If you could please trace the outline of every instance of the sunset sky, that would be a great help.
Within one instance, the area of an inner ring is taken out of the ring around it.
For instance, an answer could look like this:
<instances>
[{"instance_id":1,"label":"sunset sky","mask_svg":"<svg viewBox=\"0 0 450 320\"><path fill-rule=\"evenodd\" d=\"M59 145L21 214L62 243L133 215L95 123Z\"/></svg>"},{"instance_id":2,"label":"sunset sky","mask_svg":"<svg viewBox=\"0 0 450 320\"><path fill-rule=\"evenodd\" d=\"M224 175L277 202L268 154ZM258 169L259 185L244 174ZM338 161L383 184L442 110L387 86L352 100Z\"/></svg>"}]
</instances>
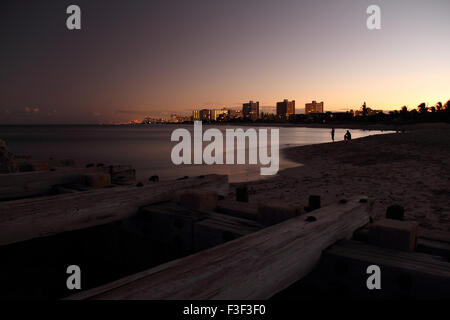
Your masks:
<instances>
[{"instance_id":1,"label":"sunset sky","mask_svg":"<svg viewBox=\"0 0 450 320\"><path fill-rule=\"evenodd\" d=\"M0 6L1 63L0 71L0 123L109 123L141 119L148 115L165 116L175 112L186 114L200 107L237 107L249 100L260 101L261 106L273 106L284 98L296 100L298 114L303 112L305 103L314 100L324 101L326 111L342 111L360 107L365 100L368 106L377 109L398 109L403 105L415 107L422 102L433 104L450 99L450 0L444 0L195 0L142 0L122 1L100 0L2 0ZM82 12L82 31L69 31L66 27L66 7L71 4L80 5ZM369 31L366 26L366 8L372 4L380 5L382 15L382 30Z\"/></svg>"}]
</instances>

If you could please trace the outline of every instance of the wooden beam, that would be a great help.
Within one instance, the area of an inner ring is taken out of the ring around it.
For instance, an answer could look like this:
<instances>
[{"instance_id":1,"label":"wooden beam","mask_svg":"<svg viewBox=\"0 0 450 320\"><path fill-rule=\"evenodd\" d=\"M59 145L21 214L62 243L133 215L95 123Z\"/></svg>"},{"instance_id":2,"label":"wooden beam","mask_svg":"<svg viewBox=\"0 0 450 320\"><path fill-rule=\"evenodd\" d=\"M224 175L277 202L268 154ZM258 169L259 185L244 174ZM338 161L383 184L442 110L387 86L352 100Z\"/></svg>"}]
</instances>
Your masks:
<instances>
[{"instance_id":1,"label":"wooden beam","mask_svg":"<svg viewBox=\"0 0 450 320\"><path fill-rule=\"evenodd\" d=\"M296 217L281 223L213 248L198 253L119 280L109 284L71 296L69 299L232 299L266 299L297 281L309 273L320 259L323 250L339 240L351 237L352 233L369 222L369 212L372 206L365 197L358 197L345 203L337 203L312 212L309 216L314 216L315 221L305 215Z\"/></svg>"},{"instance_id":2,"label":"wooden beam","mask_svg":"<svg viewBox=\"0 0 450 320\"><path fill-rule=\"evenodd\" d=\"M196 188L206 188L210 190L225 190L228 186L228 176L210 175L203 178L195 178L179 181L169 181L146 185L142 187L119 187L83 192L37 198L0 202L0 246L68 231L76 230L103 224L123 219L137 213L138 209L143 206L160 201L173 200L181 190Z\"/></svg>"},{"instance_id":3,"label":"wooden beam","mask_svg":"<svg viewBox=\"0 0 450 320\"><path fill-rule=\"evenodd\" d=\"M77 184L82 183L82 175L91 172L95 172L95 169L77 168L56 168L56 171L39 171L3 174L0 175L0 201L17 199L42 195L49 193L53 186L57 185L72 184Z\"/></svg>"},{"instance_id":4,"label":"wooden beam","mask_svg":"<svg viewBox=\"0 0 450 320\"><path fill-rule=\"evenodd\" d=\"M439 230L428 230L423 228L419 228L419 237L422 238L430 240L443 242L450 243L450 232L447 232Z\"/></svg>"},{"instance_id":5,"label":"wooden beam","mask_svg":"<svg viewBox=\"0 0 450 320\"><path fill-rule=\"evenodd\" d=\"M258 231L264 228L263 226L253 221L225 215L219 213L215 213L208 218L194 224L193 229L194 232L193 237L194 249L196 252L214 247L221 244Z\"/></svg>"},{"instance_id":6,"label":"wooden beam","mask_svg":"<svg viewBox=\"0 0 450 320\"><path fill-rule=\"evenodd\" d=\"M416 252L427 253L427 254L436 255L448 258L450 258L450 243L445 241L436 240L432 240L429 238L425 238L419 237L417 241L417 245L415 249ZM360 242L368 243L368 239L369 229L367 228L360 228L354 232L353 239ZM434 237L434 239L442 239L446 240L446 238L439 235L439 230ZM429 237L433 235L430 231Z\"/></svg>"},{"instance_id":7,"label":"wooden beam","mask_svg":"<svg viewBox=\"0 0 450 320\"><path fill-rule=\"evenodd\" d=\"M328 284L332 283L339 284L338 287L345 287L347 294L357 297L363 297L367 295L383 298L405 297L424 298L450 298L450 263L441 257L417 252L407 252L379 247L355 241L344 241L324 251L319 277L321 283ZM367 275L366 270L369 265L376 265L380 267L381 273L381 290L368 290L366 285ZM336 274L336 265L344 272ZM325 292L330 289L325 287Z\"/></svg>"},{"instance_id":8,"label":"wooden beam","mask_svg":"<svg viewBox=\"0 0 450 320\"><path fill-rule=\"evenodd\" d=\"M417 252L421 252L440 256L445 257L450 260L450 244L446 242L437 241L425 239L423 238L419 238L418 241L416 249Z\"/></svg>"},{"instance_id":9,"label":"wooden beam","mask_svg":"<svg viewBox=\"0 0 450 320\"><path fill-rule=\"evenodd\" d=\"M256 204L251 204L249 203L236 201L232 199L230 200L225 200L219 201L217 210L221 213L245 219L252 220L256 221L258 217L257 206Z\"/></svg>"},{"instance_id":10,"label":"wooden beam","mask_svg":"<svg viewBox=\"0 0 450 320\"><path fill-rule=\"evenodd\" d=\"M413 272L421 273L445 277L450 281L450 263L444 261L441 257L415 252L407 252L380 247L355 241L345 241L334 246L327 250L325 254L343 257L350 259L365 261L371 264L376 264L380 266L386 266L406 270Z\"/></svg>"},{"instance_id":11,"label":"wooden beam","mask_svg":"<svg viewBox=\"0 0 450 320\"><path fill-rule=\"evenodd\" d=\"M261 230L263 226L253 221L247 220L210 211L201 211L184 207L173 202L164 202L143 207L139 210L139 214L137 215L139 227L145 230L145 236L151 239L167 252L177 252L173 256L182 257L206 249L208 249L251 233Z\"/></svg>"}]
</instances>

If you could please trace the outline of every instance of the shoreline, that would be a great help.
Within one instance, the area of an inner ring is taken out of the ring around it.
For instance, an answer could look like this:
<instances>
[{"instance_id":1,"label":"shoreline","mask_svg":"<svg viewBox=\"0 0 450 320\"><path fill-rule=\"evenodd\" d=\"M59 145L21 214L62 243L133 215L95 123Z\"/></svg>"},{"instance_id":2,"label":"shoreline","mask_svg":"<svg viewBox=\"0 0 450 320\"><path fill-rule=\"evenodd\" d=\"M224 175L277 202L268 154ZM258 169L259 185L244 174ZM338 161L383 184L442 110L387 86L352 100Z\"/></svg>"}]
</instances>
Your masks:
<instances>
[{"instance_id":1,"label":"shoreline","mask_svg":"<svg viewBox=\"0 0 450 320\"><path fill-rule=\"evenodd\" d=\"M402 131L421 130L429 128L444 127L449 126L449 124L442 122L438 122L434 123L430 122L424 123L402 124L395 124L373 123L353 123L327 123L323 124L315 123L297 123L243 123L235 124L231 123L222 125L250 126L261 127L261 126L272 127L282 127L293 128L297 127L304 128L340 129L362 130L373 131Z\"/></svg>"},{"instance_id":2,"label":"shoreline","mask_svg":"<svg viewBox=\"0 0 450 320\"><path fill-rule=\"evenodd\" d=\"M366 130L369 131L373 130L376 131L396 131L404 128L405 127L386 124L369 124L371 125L363 124L348 123L330 124L321 124L313 123L309 124L305 123L297 123L299 124L291 123L242 123L236 124L232 123L226 124L217 124L220 125L228 125L248 127L254 126L255 127L269 127L292 128L310 128L329 129L333 128L338 129Z\"/></svg>"},{"instance_id":3,"label":"shoreline","mask_svg":"<svg viewBox=\"0 0 450 320\"><path fill-rule=\"evenodd\" d=\"M329 129L333 128L340 129L366 130L393 131L403 131L414 130L432 127L450 125L444 122L403 123L396 124L382 123L356 123L352 122L332 123L264 123L256 122L252 123L244 122L226 122L210 123L204 122L203 126L218 126L253 127L268 127L293 128L297 127L304 128L318 128ZM189 123L174 123L152 124L0 124L0 127L53 127L137 127L172 126L184 126L193 125L193 122Z\"/></svg>"}]
</instances>

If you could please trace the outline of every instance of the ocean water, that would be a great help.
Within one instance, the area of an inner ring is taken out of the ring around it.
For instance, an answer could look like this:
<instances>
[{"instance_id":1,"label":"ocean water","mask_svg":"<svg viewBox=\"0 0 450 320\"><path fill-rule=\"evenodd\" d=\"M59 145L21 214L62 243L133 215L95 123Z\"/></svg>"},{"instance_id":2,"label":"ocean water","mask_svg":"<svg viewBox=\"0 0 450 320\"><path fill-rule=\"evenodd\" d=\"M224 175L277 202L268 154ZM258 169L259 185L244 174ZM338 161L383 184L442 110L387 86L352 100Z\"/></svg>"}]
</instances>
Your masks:
<instances>
[{"instance_id":1,"label":"ocean water","mask_svg":"<svg viewBox=\"0 0 450 320\"><path fill-rule=\"evenodd\" d=\"M181 127L193 132L193 125L150 125L146 126L0 126L0 139L4 140L12 153L20 155L30 155L35 160L44 161L50 158L57 159L74 159L78 165L84 165L88 163L121 164L129 164L136 168L138 180L145 181L152 175L159 175L161 180L172 179L187 176L196 176L215 173L222 174L228 174L231 182L239 182L265 178L270 176L260 176L260 165L174 165L171 160L171 150L178 142L171 142L171 135L174 130ZM280 149L287 147L330 142L331 140L330 129L316 128L286 127L280 127ZM388 133L380 131L351 130L353 139L375 134ZM283 158L280 151L280 169L301 165ZM225 129L238 128L234 126L217 126L203 125L203 131L213 127L221 130L225 134ZM337 141L342 140L347 129L336 129L335 137ZM244 126L244 130L251 128ZM264 127L254 127L259 129Z\"/></svg>"}]
</instances>

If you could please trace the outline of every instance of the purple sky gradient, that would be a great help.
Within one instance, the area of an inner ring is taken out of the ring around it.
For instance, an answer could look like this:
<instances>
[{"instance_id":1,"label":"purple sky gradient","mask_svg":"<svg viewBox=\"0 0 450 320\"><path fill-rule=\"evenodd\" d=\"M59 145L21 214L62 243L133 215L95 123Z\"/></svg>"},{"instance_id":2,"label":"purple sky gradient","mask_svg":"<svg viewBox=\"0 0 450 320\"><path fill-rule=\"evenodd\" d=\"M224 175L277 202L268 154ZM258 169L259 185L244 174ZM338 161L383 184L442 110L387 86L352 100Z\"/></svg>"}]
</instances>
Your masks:
<instances>
[{"instance_id":1,"label":"purple sky gradient","mask_svg":"<svg viewBox=\"0 0 450 320\"><path fill-rule=\"evenodd\" d=\"M203 107L237 107L247 100L258 100L262 106L273 106L284 98L295 99L298 113L303 112L304 104L312 100L325 101L325 110L338 111L360 107L364 101L374 109L399 109L403 104L413 108L423 101L432 104L450 99L450 21L450 0L306 0L204 0L119 1L89 0L67 1L40 0L36 1L4 0L0 6L0 34L2 42L0 53L0 123L108 123L141 119L147 115L167 115L173 112L188 113L193 109ZM65 28L66 9L69 4L78 4L82 11L82 31L70 31ZM372 4L380 5L382 12L382 30L370 31L366 28L366 8Z\"/></svg>"}]
</instances>

